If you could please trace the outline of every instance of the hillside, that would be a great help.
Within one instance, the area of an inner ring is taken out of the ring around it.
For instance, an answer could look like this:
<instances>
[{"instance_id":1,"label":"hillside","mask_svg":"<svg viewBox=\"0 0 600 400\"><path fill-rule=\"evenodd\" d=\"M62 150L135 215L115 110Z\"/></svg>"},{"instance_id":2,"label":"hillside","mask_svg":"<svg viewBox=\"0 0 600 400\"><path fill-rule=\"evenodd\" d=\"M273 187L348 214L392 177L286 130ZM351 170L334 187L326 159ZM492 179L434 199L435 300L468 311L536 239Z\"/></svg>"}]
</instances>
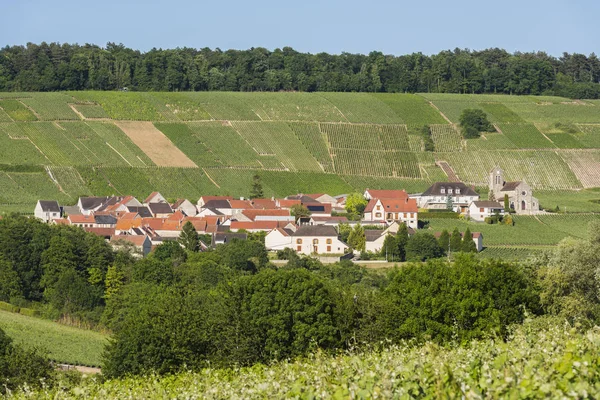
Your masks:
<instances>
[{"instance_id":1,"label":"hillside","mask_svg":"<svg viewBox=\"0 0 600 400\"><path fill-rule=\"evenodd\" d=\"M575 101L558 97L486 95L326 93L265 93L203 92L169 93L96 92L24 93L0 93L0 211L31 211L38 198L56 199L65 204L74 203L80 195L131 194L142 198L156 189L169 198L185 197L195 200L202 194L248 195L252 175L259 172L267 196L282 196L299 192L326 192L332 195L370 188L402 188L414 192L424 190L431 182L448 180L448 174L475 186L486 187L488 171L497 164L504 168L507 180L524 180L536 190L543 206L554 207L562 200L575 201L575 211L600 211L600 204L588 201L600 198L598 192L581 189L600 187L600 101ZM480 139L463 140L455 123L464 108L482 108L496 127L496 132L483 135ZM419 130L424 125L430 126L435 152L426 151ZM576 197L568 194L579 191Z\"/></svg>"},{"instance_id":2,"label":"hillside","mask_svg":"<svg viewBox=\"0 0 600 400\"><path fill-rule=\"evenodd\" d=\"M100 366L102 351L107 340L107 336L97 332L64 325L48 320L30 317L19 314L0 310L0 326L16 343L26 348L37 348L46 353L51 360L61 363L90 366Z\"/></svg>"}]
</instances>

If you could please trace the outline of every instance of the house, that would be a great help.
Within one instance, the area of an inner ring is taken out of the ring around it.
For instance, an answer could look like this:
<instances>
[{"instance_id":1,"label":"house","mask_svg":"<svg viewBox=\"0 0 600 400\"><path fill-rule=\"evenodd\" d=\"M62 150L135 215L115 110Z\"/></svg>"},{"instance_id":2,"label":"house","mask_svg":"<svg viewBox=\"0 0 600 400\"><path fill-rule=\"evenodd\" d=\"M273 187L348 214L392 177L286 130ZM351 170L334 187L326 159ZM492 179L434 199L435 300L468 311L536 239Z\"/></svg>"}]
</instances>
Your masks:
<instances>
[{"instance_id":1,"label":"house","mask_svg":"<svg viewBox=\"0 0 600 400\"><path fill-rule=\"evenodd\" d=\"M291 229L283 228L278 227L271 230L265 237L265 246L267 250L272 250L274 251L292 247L292 242L291 235L295 232Z\"/></svg>"},{"instance_id":2,"label":"house","mask_svg":"<svg viewBox=\"0 0 600 400\"><path fill-rule=\"evenodd\" d=\"M225 244L234 239L241 240L247 240L247 233L221 232L217 232L213 234L212 243L212 247L215 247L220 244Z\"/></svg>"},{"instance_id":3,"label":"house","mask_svg":"<svg viewBox=\"0 0 600 400\"><path fill-rule=\"evenodd\" d=\"M466 213L470 203L474 201L478 201L480 198L479 194L470 187L461 182L436 182L424 192L418 195L409 196L416 199L419 208L432 209L446 209L448 205L448 199L451 198L452 210L461 213Z\"/></svg>"},{"instance_id":4,"label":"house","mask_svg":"<svg viewBox=\"0 0 600 400\"><path fill-rule=\"evenodd\" d=\"M307 255L314 254L344 254L349 249L348 245L339 239L337 230L333 226L313 225L306 225L299 228L297 231L290 235L291 240L290 247L294 249L299 253Z\"/></svg>"},{"instance_id":5,"label":"house","mask_svg":"<svg viewBox=\"0 0 600 400\"><path fill-rule=\"evenodd\" d=\"M149 203L147 207L154 218L168 218L172 213L173 215L173 210L169 204L167 203Z\"/></svg>"},{"instance_id":6,"label":"house","mask_svg":"<svg viewBox=\"0 0 600 400\"><path fill-rule=\"evenodd\" d=\"M503 206L499 203L495 201L491 201L475 201L470 204L468 210L468 215L472 220L481 222L485 220L485 218L493 216L497 213L501 215L505 214Z\"/></svg>"},{"instance_id":7,"label":"house","mask_svg":"<svg viewBox=\"0 0 600 400\"><path fill-rule=\"evenodd\" d=\"M232 208L228 200L222 199L212 199L203 204L203 206L199 207L201 216L205 215L203 212L208 209L215 215L223 215L232 216L233 212Z\"/></svg>"},{"instance_id":8,"label":"house","mask_svg":"<svg viewBox=\"0 0 600 400\"><path fill-rule=\"evenodd\" d=\"M272 209L277 209L277 207L276 203L274 199L254 199L250 201L254 209L263 209L267 210Z\"/></svg>"},{"instance_id":9,"label":"house","mask_svg":"<svg viewBox=\"0 0 600 400\"><path fill-rule=\"evenodd\" d=\"M266 221L231 221L229 228L232 232L237 232L241 230L244 230L248 232L259 232L261 231L268 232L278 227L282 227L288 224L290 222L284 221L284 222L268 220Z\"/></svg>"},{"instance_id":10,"label":"house","mask_svg":"<svg viewBox=\"0 0 600 400\"><path fill-rule=\"evenodd\" d=\"M342 223L347 223L350 221L344 216L317 216L311 215L308 224L311 225L326 225L337 226Z\"/></svg>"},{"instance_id":11,"label":"house","mask_svg":"<svg viewBox=\"0 0 600 400\"><path fill-rule=\"evenodd\" d=\"M482 233L478 232L472 232L473 240L476 246L477 252L479 252L483 250L483 237ZM441 236L441 232L435 232L434 235L437 240ZM464 233L460 233L462 238L463 236L464 238Z\"/></svg>"},{"instance_id":12,"label":"house","mask_svg":"<svg viewBox=\"0 0 600 400\"><path fill-rule=\"evenodd\" d=\"M144 206L127 206L125 210L129 213L137 213L140 217L145 218L149 218L153 217L153 215L148 207Z\"/></svg>"},{"instance_id":13,"label":"house","mask_svg":"<svg viewBox=\"0 0 600 400\"><path fill-rule=\"evenodd\" d=\"M152 248L152 244L151 240L148 235L139 236L135 235L115 235L110 238L110 243L115 250L122 248L127 244L131 244L144 256L150 253Z\"/></svg>"},{"instance_id":14,"label":"house","mask_svg":"<svg viewBox=\"0 0 600 400\"><path fill-rule=\"evenodd\" d=\"M395 235L399 232L400 224L397 222L392 222L387 228L383 229L365 230L366 243L365 250L371 252L376 253L380 252L383 246L385 239L388 235ZM415 234L415 230L409 227L407 228L409 238Z\"/></svg>"},{"instance_id":15,"label":"house","mask_svg":"<svg viewBox=\"0 0 600 400\"><path fill-rule=\"evenodd\" d=\"M98 210L101 207L108 201L109 197L79 197L77 205L81 213L85 215L90 215L94 211Z\"/></svg>"},{"instance_id":16,"label":"house","mask_svg":"<svg viewBox=\"0 0 600 400\"><path fill-rule=\"evenodd\" d=\"M183 212L186 216L193 217L197 215L198 211L196 207L193 203L186 199L178 199L175 203L171 205L172 210L175 211L179 211Z\"/></svg>"},{"instance_id":17,"label":"house","mask_svg":"<svg viewBox=\"0 0 600 400\"><path fill-rule=\"evenodd\" d=\"M332 205L330 204L314 202L309 203L302 203L309 211L311 216L320 217L331 217Z\"/></svg>"},{"instance_id":18,"label":"house","mask_svg":"<svg viewBox=\"0 0 600 400\"><path fill-rule=\"evenodd\" d=\"M235 218L239 221L283 221L294 222L296 217L290 215L290 210L273 210L255 209L250 210L244 210L239 214Z\"/></svg>"},{"instance_id":19,"label":"house","mask_svg":"<svg viewBox=\"0 0 600 400\"><path fill-rule=\"evenodd\" d=\"M86 228L90 228L97 227L95 217L92 215L69 215L67 218L72 226L77 226Z\"/></svg>"},{"instance_id":20,"label":"house","mask_svg":"<svg viewBox=\"0 0 600 400\"><path fill-rule=\"evenodd\" d=\"M152 192L145 200L143 204L147 205L155 203L168 203L166 199L158 192Z\"/></svg>"},{"instance_id":21,"label":"house","mask_svg":"<svg viewBox=\"0 0 600 400\"><path fill-rule=\"evenodd\" d=\"M115 229L113 228L87 227L82 228L87 232L89 233L93 233L109 241L111 237L115 235Z\"/></svg>"},{"instance_id":22,"label":"house","mask_svg":"<svg viewBox=\"0 0 600 400\"><path fill-rule=\"evenodd\" d=\"M498 165L490 171L489 179L490 199L504 203L505 196L507 198L510 208L518 214L531 215L540 212L539 200L533 196L533 190L526 182L520 181L506 182L504 179L504 172Z\"/></svg>"},{"instance_id":23,"label":"house","mask_svg":"<svg viewBox=\"0 0 600 400\"><path fill-rule=\"evenodd\" d=\"M307 194L306 196L315 200L320 203L330 204L330 205L334 206L338 204L338 200L334 197L327 194Z\"/></svg>"},{"instance_id":24,"label":"house","mask_svg":"<svg viewBox=\"0 0 600 400\"><path fill-rule=\"evenodd\" d=\"M385 222L390 223L395 222L405 222L409 228L418 229L418 209L416 199L410 199L407 194L405 198L372 198L368 203L364 212L363 222L375 222L380 223Z\"/></svg>"},{"instance_id":25,"label":"house","mask_svg":"<svg viewBox=\"0 0 600 400\"><path fill-rule=\"evenodd\" d=\"M55 219L61 218L61 209L57 201L39 200L36 205L34 212L34 216L42 220L47 223Z\"/></svg>"}]
</instances>

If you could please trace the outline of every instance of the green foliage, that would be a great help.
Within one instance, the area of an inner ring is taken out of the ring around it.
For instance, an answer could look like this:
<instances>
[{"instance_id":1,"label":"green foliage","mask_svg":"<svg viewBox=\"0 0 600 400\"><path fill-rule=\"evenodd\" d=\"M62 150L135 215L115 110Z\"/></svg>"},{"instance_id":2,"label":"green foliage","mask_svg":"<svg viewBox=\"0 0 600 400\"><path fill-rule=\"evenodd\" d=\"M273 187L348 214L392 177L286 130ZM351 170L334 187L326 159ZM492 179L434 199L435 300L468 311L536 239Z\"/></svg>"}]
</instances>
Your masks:
<instances>
[{"instance_id":1,"label":"green foliage","mask_svg":"<svg viewBox=\"0 0 600 400\"><path fill-rule=\"evenodd\" d=\"M197 232L195 228L191 222L187 221L184 225L182 229L181 233L177 241L188 251L195 252L199 251L200 247L200 240Z\"/></svg>"},{"instance_id":2,"label":"green foliage","mask_svg":"<svg viewBox=\"0 0 600 400\"><path fill-rule=\"evenodd\" d=\"M467 253L477 253L477 248L474 241L473 240L473 235L468 227L467 230L464 232L460 251Z\"/></svg>"},{"instance_id":3,"label":"green foliage","mask_svg":"<svg viewBox=\"0 0 600 400\"><path fill-rule=\"evenodd\" d=\"M410 238L407 243L405 248L406 250L406 261L424 261L430 259L442 257L444 254L444 250L439 245L436 239L432 234L425 232L418 232Z\"/></svg>"},{"instance_id":4,"label":"green foliage","mask_svg":"<svg viewBox=\"0 0 600 400\"><path fill-rule=\"evenodd\" d=\"M295 217L296 222L297 221L301 218L310 217L311 213L308 209L308 208L300 204L295 204L290 207L290 214Z\"/></svg>"},{"instance_id":5,"label":"green foliage","mask_svg":"<svg viewBox=\"0 0 600 400\"><path fill-rule=\"evenodd\" d=\"M251 190L250 194L250 198L253 199L259 198L259 199L264 197L264 194L261 180L259 175L257 174L253 176L253 181Z\"/></svg>"},{"instance_id":6,"label":"green foliage","mask_svg":"<svg viewBox=\"0 0 600 400\"><path fill-rule=\"evenodd\" d=\"M507 335L507 328L510 324L523 322L525 309L538 311L538 300L532 285L528 279L516 266L498 261L480 261L471 256L459 255L452 265L441 261L431 261L423 265L412 265L394 271L390 283L383 293L387 305L383 317L388 335L396 340L416 337L423 340L447 341L453 339L464 341L483 336L487 332L494 332L501 335Z\"/></svg>"},{"instance_id":7,"label":"green foliage","mask_svg":"<svg viewBox=\"0 0 600 400\"><path fill-rule=\"evenodd\" d=\"M480 132L493 132L494 130L492 124L488 121L487 116L482 110L478 109L464 109L461 114L459 120L462 130L463 136L467 139L472 138L476 138L480 136Z\"/></svg>"},{"instance_id":8,"label":"green foliage","mask_svg":"<svg viewBox=\"0 0 600 400\"><path fill-rule=\"evenodd\" d=\"M458 229L459 228L454 228L450 238L450 251L453 252L457 252L461 251L462 245L462 237Z\"/></svg>"},{"instance_id":9,"label":"green foliage","mask_svg":"<svg viewBox=\"0 0 600 400\"><path fill-rule=\"evenodd\" d=\"M361 193L356 192L349 195L346 199L345 209L348 213L358 215L362 215L366 206L367 206L368 202Z\"/></svg>"},{"instance_id":10,"label":"green foliage","mask_svg":"<svg viewBox=\"0 0 600 400\"><path fill-rule=\"evenodd\" d=\"M353 250L360 251L364 251L366 244L366 238L364 229L361 224L356 224L348 236L347 243Z\"/></svg>"},{"instance_id":11,"label":"green foliage","mask_svg":"<svg viewBox=\"0 0 600 400\"><path fill-rule=\"evenodd\" d=\"M220 256L223 264L235 270L250 273L254 273L268 264L268 254L263 243L251 240L241 240L234 238L230 242L218 246L216 250L217 255Z\"/></svg>"}]
</instances>

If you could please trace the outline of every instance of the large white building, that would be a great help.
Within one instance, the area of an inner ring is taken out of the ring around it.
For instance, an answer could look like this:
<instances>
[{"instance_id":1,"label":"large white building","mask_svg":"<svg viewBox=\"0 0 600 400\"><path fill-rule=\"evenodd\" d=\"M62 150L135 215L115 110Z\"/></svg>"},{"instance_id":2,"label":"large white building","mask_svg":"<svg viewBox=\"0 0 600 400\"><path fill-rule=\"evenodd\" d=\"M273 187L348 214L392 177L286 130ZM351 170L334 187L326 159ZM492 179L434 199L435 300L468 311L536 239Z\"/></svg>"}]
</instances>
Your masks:
<instances>
[{"instance_id":1,"label":"large white building","mask_svg":"<svg viewBox=\"0 0 600 400\"><path fill-rule=\"evenodd\" d=\"M335 228L331 226L319 225L306 225L301 227L295 232L285 229L278 228L271 231L265 236L265 245L268 250L281 250L285 248L293 248L297 253L306 255L317 254L321 255L334 254L344 254L348 250L349 246L340 240L337 232Z\"/></svg>"},{"instance_id":2,"label":"large white building","mask_svg":"<svg viewBox=\"0 0 600 400\"><path fill-rule=\"evenodd\" d=\"M36 205L34 212L34 216L46 222L51 222L52 220L61 218L61 209L57 201L51 201L39 200Z\"/></svg>"},{"instance_id":3,"label":"large white building","mask_svg":"<svg viewBox=\"0 0 600 400\"><path fill-rule=\"evenodd\" d=\"M480 195L470 187L460 182L436 182L424 192L418 195L410 196L416 200L419 208L432 209L446 209L448 205L448 198L450 198L453 212L466 213L468 207L471 202L480 200Z\"/></svg>"}]
</instances>

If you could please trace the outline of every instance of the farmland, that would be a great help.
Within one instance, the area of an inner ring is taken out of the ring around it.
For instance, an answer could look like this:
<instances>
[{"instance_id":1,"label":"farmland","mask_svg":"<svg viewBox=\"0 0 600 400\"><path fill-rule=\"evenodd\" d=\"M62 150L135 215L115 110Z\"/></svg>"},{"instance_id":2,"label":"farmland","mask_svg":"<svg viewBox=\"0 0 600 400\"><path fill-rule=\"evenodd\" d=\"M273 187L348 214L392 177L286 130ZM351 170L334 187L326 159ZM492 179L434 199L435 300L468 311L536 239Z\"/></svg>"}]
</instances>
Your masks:
<instances>
[{"instance_id":1,"label":"farmland","mask_svg":"<svg viewBox=\"0 0 600 400\"><path fill-rule=\"evenodd\" d=\"M37 348L46 353L50 359L62 363L91 366L100 366L103 348L107 340L107 336L100 333L59 324L48 320L26 316L19 314L0 310L0 326L16 343L28 348Z\"/></svg>"},{"instance_id":2,"label":"farmland","mask_svg":"<svg viewBox=\"0 0 600 400\"><path fill-rule=\"evenodd\" d=\"M367 188L405 188L410 191L422 191L433 182L447 180L446 174L435 162L444 161L465 183L480 187L487 186L488 171L497 164L504 169L508 180L524 180L537 191L543 190L542 205L550 207L569 205L572 212L600 212L594 193L580 189L599 187L600 105L594 101L575 102L559 97L538 96L362 93L280 93L206 92L171 93L103 92L86 91L46 93L0 93L0 163L15 167L0 179L2 193L0 210L31 210L35 197L41 195L73 203L79 194L129 193L144 196L146 190L162 190L171 198L226 193L236 196L247 194L250 177L257 173L262 176L269 194L281 196L293 191L342 193ZM496 132L484 133L481 138L464 140L457 125L460 114L466 108L482 109L496 126ZM128 126L127 121L151 122L153 136L161 136L190 168L177 168L159 143L140 130L137 146L120 127ZM435 151L426 152L420 128L429 125ZM18 173L20 166L37 166L35 172Z\"/></svg>"}]
</instances>

